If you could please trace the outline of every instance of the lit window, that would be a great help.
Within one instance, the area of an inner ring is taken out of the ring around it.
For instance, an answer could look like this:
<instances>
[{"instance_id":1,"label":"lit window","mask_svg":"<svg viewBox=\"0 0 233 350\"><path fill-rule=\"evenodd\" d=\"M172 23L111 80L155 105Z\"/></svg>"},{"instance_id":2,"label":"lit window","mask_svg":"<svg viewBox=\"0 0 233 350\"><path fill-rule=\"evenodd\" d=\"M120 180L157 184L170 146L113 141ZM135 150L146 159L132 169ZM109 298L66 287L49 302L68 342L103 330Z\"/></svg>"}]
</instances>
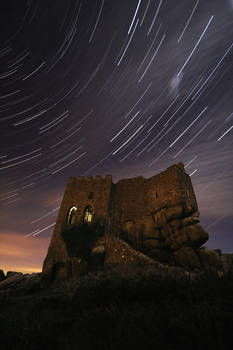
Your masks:
<instances>
[{"instance_id":1,"label":"lit window","mask_svg":"<svg viewBox=\"0 0 233 350\"><path fill-rule=\"evenodd\" d=\"M72 206L69 211L67 219L67 224L73 224L75 221L76 216L77 212L77 208L74 206Z\"/></svg>"},{"instance_id":2,"label":"lit window","mask_svg":"<svg viewBox=\"0 0 233 350\"><path fill-rule=\"evenodd\" d=\"M87 222L91 222L92 220L92 216L93 216L92 212L92 208L89 206L87 206L84 211L84 216L83 221L89 223Z\"/></svg>"}]
</instances>

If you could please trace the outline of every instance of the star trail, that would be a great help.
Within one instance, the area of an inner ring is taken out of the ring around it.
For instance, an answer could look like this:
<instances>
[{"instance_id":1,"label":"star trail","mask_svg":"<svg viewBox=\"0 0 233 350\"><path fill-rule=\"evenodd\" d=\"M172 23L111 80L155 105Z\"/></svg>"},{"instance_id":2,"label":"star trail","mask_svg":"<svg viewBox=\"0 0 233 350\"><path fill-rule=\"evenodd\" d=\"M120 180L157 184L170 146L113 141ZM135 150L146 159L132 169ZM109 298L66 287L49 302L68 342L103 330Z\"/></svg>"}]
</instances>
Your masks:
<instances>
[{"instance_id":1,"label":"star trail","mask_svg":"<svg viewBox=\"0 0 233 350\"><path fill-rule=\"evenodd\" d=\"M39 271L47 250L67 179L71 176L79 176L112 174L114 183L122 178L142 175L147 178L165 169L176 162L183 162L187 173L191 176L198 202L202 226L209 232L210 238L206 245L212 249L219 248L226 252L233 252L233 48L233 5L231 0L131 0L127 1L99 0L74 0L44 1L20 0L0 3L0 128L1 132L0 165L0 210L1 216L0 239L0 268L27 271Z\"/></svg>"}]
</instances>

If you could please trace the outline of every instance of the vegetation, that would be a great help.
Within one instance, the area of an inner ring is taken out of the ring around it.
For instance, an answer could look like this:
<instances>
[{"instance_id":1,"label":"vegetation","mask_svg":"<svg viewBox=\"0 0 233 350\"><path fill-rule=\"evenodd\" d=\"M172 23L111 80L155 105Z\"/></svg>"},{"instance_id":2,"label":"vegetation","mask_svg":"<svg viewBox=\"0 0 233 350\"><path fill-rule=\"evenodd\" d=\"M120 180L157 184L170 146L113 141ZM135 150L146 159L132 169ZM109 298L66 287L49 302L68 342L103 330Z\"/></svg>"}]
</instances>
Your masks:
<instances>
[{"instance_id":1,"label":"vegetation","mask_svg":"<svg viewBox=\"0 0 233 350\"><path fill-rule=\"evenodd\" d=\"M73 257L77 256L83 259L87 258L92 248L98 239L104 236L105 231L105 227L103 222L99 221L95 221L92 223L81 223L75 224L69 227L69 228L62 232L62 237L65 242L70 256Z\"/></svg>"},{"instance_id":2,"label":"vegetation","mask_svg":"<svg viewBox=\"0 0 233 350\"><path fill-rule=\"evenodd\" d=\"M60 349L64 350L81 349L85 350L90 349L128 349L167 349L172 350L182 348L195 349L232 349L233 333L233 274L229 273L221 278L213 272L200 275L198 279L181 278L181 275L174 276L169 273L160 273L152 268L127 268L121 271L115 270L100 271L84 276L76 282L63 284L48 290L44 290L37 293L18 297L9 297L6 302L0 299L1 312L0 317L0 350L13 350Z\"/></svg>"}]
</instances>

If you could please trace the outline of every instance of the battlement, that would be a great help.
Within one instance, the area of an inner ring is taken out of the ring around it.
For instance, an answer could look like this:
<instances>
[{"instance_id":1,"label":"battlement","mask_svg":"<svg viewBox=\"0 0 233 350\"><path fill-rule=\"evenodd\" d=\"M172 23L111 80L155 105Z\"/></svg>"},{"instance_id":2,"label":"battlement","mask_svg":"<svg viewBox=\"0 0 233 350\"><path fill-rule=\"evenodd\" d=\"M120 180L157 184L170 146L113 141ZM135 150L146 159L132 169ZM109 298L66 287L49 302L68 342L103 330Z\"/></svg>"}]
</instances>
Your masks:
<instances>
[{"instance_id":1,"label":"battlement","mask_svg":"<svg viewBox=\"0 0 233 350\"><path fill-rule=\"evenodd\" d=\"M78 176L76 180L79 182L85 182L89 183L100 182L105 182L112 183L112 175L106 175L103 177L99 175L96 175L96 177L90 176L82 177L84 176Z\"/></svg>"},{"instance_id":2,"label":"battlement","mask_svg":"<svg viewBox=\"0 0 233 350\"><path fill-rule=\"evenodd\" d=\"M87 176L86 179L86 181L91 182L94 180L92 176Z\"/></svg>"},{"instance_id":3,"label":"battlement","mask_svg":"<svg viewBox=\"0 0 233 350\"><path fill-rule=\"evenodd\" d=\"M180 168L178 169L184 172L185 172L185 171L183 163L179 162L180 163L177 163L167 168L167 170L174 168Z\"/></svg>"},{"instance_id":4,"label":"battlement","mask_svg":"<svg viewBox=\"0 0 233 350\"><path fill-rule=\"evenodd\" d=\"M68 180L67 185L48 252L43 268L43 274L53 273L59 264L69 262L72 266L73 256L71 256L62 235L72 224L86 222L88 223L98 221L107 223L105 229L116 236L127 240L134 249L148 252L148 256L162 253L166 255L168 259L174 260L182 264L184 252L191 251L194 256L196 254L192 247L200 247L208 238L208 234L201 228L198 218L198 208L190 177L186 174L183 163L176 163L162 172L147 179L142 176L132 178L122 179L113 184L111 175L102 176L72 177ZM189 256L187 261L189 265Z\"/></svg>"}]
</instances>

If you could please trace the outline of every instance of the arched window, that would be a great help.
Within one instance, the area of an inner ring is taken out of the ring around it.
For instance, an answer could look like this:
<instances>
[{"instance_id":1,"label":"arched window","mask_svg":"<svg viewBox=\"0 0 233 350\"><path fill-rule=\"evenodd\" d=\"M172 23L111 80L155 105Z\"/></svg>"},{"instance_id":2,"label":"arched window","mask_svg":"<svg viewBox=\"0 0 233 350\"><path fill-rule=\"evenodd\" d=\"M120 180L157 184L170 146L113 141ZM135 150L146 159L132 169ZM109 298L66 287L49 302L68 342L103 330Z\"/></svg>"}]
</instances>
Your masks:
<instances>
[{"instance_id":1,"label":"arched window","mask_svg":"<svg viewBox=\"0 0 233 350\"><path fill-rule=\"evenodd\" d=\"M92 219L93 215L91 206L87 206L84 211L83 221L88 223L92 221Z\"/></svg>"},{"instance_id":2,"label":"arched window","mask_svg":"<svg viewBox=\"0 0 233 350\"><path fill-rule=\"evenodd\" d=\"M68 214L67 220L67 224L73 224L75 221L76 216L77 212L77 208L76 206L72 206L69 211Z\"/></svg>"}]
</instances>

